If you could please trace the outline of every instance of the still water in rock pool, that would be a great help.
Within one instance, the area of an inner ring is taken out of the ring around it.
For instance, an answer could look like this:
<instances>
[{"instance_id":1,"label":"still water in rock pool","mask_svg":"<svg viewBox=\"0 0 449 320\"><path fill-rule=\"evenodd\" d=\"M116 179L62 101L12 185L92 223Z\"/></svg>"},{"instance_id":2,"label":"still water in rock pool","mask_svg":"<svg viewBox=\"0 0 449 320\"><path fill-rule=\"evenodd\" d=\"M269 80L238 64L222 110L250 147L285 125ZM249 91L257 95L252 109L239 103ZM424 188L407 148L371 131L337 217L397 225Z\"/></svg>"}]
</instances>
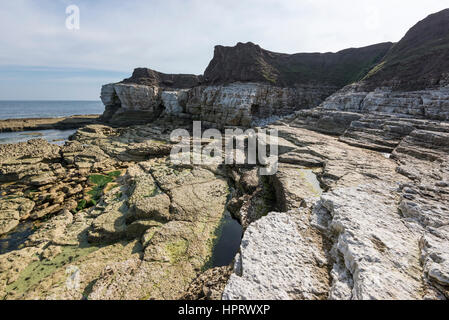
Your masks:
<instances>
[{"instance_id":1,"label":"still water in rock pool","mask_svg":"<svg viewBox=\"0 0 449 320\"><path fill-rule=\"evenodd\" d=\"M230 213L226 212L220 229L219 234L214 246L212 257L210 261L210 267L220 267L229 265L233 260L240 247L243 231L242 227L239 222L232 217ZM37 226L31 222L25 222L20 224L17 228L1 237L0 238L0 254L2 254L19 249L21 246L36 229Z\"/></svg>"},{"instance_id":2,"label":"still water in rock pool","mask_svg":"<svg viewBox=\"0 0 449 320\"><path fill-rule=\"evenodd\" d=\"M214 247L211 262L211 267L217 267L226 266L230 264L233 260L235 256L239 249L243 233L243 230L241 225L238 221L233 218L229 212L226 212L221 227L219 235Z\"/></svg>"},{"instance_id":3,"label":"still water in rock pool","mask_svg":"<svg viewBox=\"0 0 449 320\"><path fill-rule=\"evenodd\" d=\"M25 142L31 139L44 139L51 143L61 145L68 139L70 135L74 134L77 130L43 130L39 131L33 131L11 132L6 132L0 133L0 144L14 143Z\"/></svg>"}]
</instances>

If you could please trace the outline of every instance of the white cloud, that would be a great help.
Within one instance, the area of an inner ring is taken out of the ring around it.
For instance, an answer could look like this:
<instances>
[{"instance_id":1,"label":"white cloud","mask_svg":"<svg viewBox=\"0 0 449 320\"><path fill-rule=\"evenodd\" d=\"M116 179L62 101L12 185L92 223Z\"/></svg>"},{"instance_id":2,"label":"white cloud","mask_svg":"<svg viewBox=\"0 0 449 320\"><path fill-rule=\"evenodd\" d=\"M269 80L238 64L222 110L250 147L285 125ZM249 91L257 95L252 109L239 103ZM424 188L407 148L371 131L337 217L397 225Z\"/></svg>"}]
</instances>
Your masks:
<instances>
[{"instance_id":1,"label":"white cloud","mask_svg":"<svg viewBox=\"0 0 449 320\"><path fill-rule=\"evenodd\" d=\"M369 1L342 0L338 1L322 0L289 0L285 1L261 0L204 1L200 0L158 1L72 1L81 8L81 31L70 31L65 28L65 9L69 1L50 1L16 0L1 3L0 20L1 35L0 40L0 60L2 64L60 66L108 69L125 71L135 66L147 66L169 72L183 72L202 73L212 55L213 46L217 44L233 45L239 41L253 41L270 50L284 52L336 51L348 47L368 45L384 41L398 41L409 27L427 15L445 7L441 0L415 1L391 0Z\"/></svg>"},{"instance_id":2,"label":"white cloud","mask_svg":"<svg viewBox=\"0 0 449 320\"><path fill-rule=\"evenodd\" d=\"M145 66L164 72L201 74L212 57L214 44L234 45L238 42L252 41L271 51L291 53L337 51L345 48L363 46L386 41L398 41L410 27L429 14L445 8L444 0L412 0L405 2L401 0L281 0L153 0L149 1L87 0L13 0L0 3L0 65L9 65L85 68L122 71L130 73L134 67ZM65 28L66 6L73 4L79 5L81 16L80 31L70 31Z\"/></svg>"}]
</instances>

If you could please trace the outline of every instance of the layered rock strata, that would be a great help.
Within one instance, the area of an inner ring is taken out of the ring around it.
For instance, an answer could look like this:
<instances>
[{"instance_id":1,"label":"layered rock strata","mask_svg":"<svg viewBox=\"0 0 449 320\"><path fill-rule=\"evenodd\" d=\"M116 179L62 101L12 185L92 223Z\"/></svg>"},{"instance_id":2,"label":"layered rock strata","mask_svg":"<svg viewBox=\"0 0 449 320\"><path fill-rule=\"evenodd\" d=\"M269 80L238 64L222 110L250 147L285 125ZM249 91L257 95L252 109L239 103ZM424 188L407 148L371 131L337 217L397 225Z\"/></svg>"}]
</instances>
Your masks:
<instances>
[{"instance_id":1,"label":"layered rock strata","mask_svg":"<svg viewBox=\"0 0 449 320\"><path fill-rule=\"evenodd\" d=\"M217 46L212 60L206 70L204 76L184 75L167 75L149 69L139 68L135 70L132 77L117 84L111 84L103 86L101 97L106 107L102 120L115 124L124 125L142 123L147 123L163 115L173 115L184 118L194 118L218 127L233 126L249 127L254 123L264 120L289 114L297 110L311 108L319 104L327 97L345 85L360 79L375 65L382 59L392 44L385 43L363 48L350 49L335 53L296 54L292 55L269 52L252 43L239 43L234 47Z\"/></svg>"},{"instance_id":2,"label":"layered rock strata","mask_svg":"<svg viewBox=\"0 0 449 320\"><path fill-rule=\"evenodd\" d=\"M326 99L318 108L300 111L276 124L280 136L299 148L290 152L289 160L298 159L291 153L307 151L307 161L315 158L318 179L326 192L314 197L299 188L302 177L282 168L274 177L278 203L280 212L272 212L247 228L234 269L223 295L225 299L407 299L448 299L449 295L447 242L448 210L448 110L447 61L434 63L447 56L448 9L425 19L412 28L398 44L394 45L381 63L368 74L363 81L348 86ZM303 128L321 132L313 134ZM321 133L334 135L333 139Z\"/></svg>"},{"instance_id":3,"label":"layered rock strata","mask_svg":"<svg viewBox=\"0 0 449 320\"><path fill-rule=\"evenodd\" d=\"M230 190L226 172L216 167L193 167L174 166L166 159L172 149L167 136L155 123L151 128L139 127L118 130L100 125L88 126L80 130L62 147L38 140L12 145L1 145L2 163L2 178L0 202L0 237L21 242L5 242L0 255L0 296L4 299L176 299L185 294L190 284L211 262L215 238L223 220ZM15 227L31 219L37 222L22 239L16 239ZM68 284L68 276L75 281Z\"/></svg>"},{"instance_id":4,"label":"layered rock strata","mask_svg":"<svg viewBox=\"0 0 449 320\"><path fill-rule=\"evenodd\" d=\"M109 84L102 87L101 94L101 99L106 108L101 120L111 123L125 125L147 123L158 118L164 112L170 114L179 114L182 110L178 102L180 95L186 90L201 84L202 78L201 76L179 74L177 75L164 74L150 69L142 68L138 68L134 70L132 77L128 78L117 84Z\"/></svg>"},{"instance_id":5,"label":"layered rock strata","mask_svg":"<svg viewBox=\"0 0 449 320\"><path fill-rule=\"evenodd\" d=\"M446 124L441 125L437 121L449 121L449 95L447 59L449 55L447 34L448 30L449 10L447 9L430 16L421 21L408 31L401 41L393 46L377 66L372 69L361 81L348 85L326 99L319 107L312 110L300 111L297 115L296 124L322 132L340 135L345 133L344 139L352 143L358 140L373 148L383 148L389 152L408 134L414 129L446 131Z\"/></svg>"},{"instance_id":6,"label":"layered rock strata","mask_svg":"<svg viewBox=\"0 0 449 320\"><path fill-rule=\"evenodd\" d=\"M304 177L296 167L285 175L282 167L275 176L280 182L273 185L277 191L284 186L289 192L277 193L278 203L286 203L281 212L273 212L248 226L243 239L240 252L236 259L234 269L223 295L223 299L444 299L448 297L447 260L445 251L447 219L447 165L448 155L446 143L447 133L416 130L404 139L393 153L395 160L386 158L380 153L350 146L334 138L302 129L279 124L275 126L282 136L298 148L288 152L312 154L323 169L315 171L322 187L326 190L322 195L307 192L307 183L301 182Z\"/></svg>"},{"instance_id":7,"label":"layered rock strata","mask_svg":"<svg viewBox=\"0 0 449 320\"><path fill-rule=\"evenodd\" d=\"M365 91L362 83L349 86L328 98L320 107L326 110L333 110L362 113L378 113L393 114L411 117L447 121L449 118L449 86L444 86L431 89L416 91L394 91L388 87L382 87L378 88L373 91Z\"/></svg>"},{"instance_id":8,"label":"layered rock strata","mask_svg":"<svg viewBox=\"0 0 449 320\"><path fill-rule=\"evenodd\" d=\"M183 118L205 121L203 124L221 128L226 126L243 127L248 127L265 119L287 115L292 113L299 108L317 105L338 88L334 87L306 86L299 88L283 88L257 83L233 83L233 84L214 86L199 86L189 90L182 89L176 90L165 90L158 87L151 87L143 85L129 84L111 84L103 86L101 98L107 109L102 117L103 121L110 122L114 124L124 125L148 123L163 115L170 115Z\"/></svg>"}]
</instances>

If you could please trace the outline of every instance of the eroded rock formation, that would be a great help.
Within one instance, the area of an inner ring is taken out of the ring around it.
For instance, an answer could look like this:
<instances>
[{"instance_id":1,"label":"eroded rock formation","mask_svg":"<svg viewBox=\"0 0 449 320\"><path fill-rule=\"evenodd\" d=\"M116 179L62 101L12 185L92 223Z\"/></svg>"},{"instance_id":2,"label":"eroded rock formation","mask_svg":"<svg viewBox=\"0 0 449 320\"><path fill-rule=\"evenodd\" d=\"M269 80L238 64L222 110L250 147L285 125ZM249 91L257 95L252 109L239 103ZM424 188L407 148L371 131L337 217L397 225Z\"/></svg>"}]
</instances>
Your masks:
<instances>
[{"instance_id":1,"label":"eroded rock formation","mask_svg":"<svg viewBox=\"0 0 449 320\"><path fill-rule=\"evenodd\" d=\"M325 191L321 196L307 197L308 192L301 190L301 177L292 173L284 174L282 166L274 178L276 190L281 212L273 212L248 227L231 277L224 291L224 299L448 299L448 267L447 245L448 205L447 189L449 149L447 62L433 63L444 57L447 61L447 29L449 25L448 9L424 19L413 28L362 81L348 86L327 98L319 107L309 110L302 110L272 126L278 129L281 137L300 148L289 152L289 163L308 161L323 169L316 174ZM279 234L285 234L292 246L288 246ZM299 158L293 153L307 153ZM286 158L281 154L281 163ZM311 133L308 129L321 133Z\"/></svg>"},{"instance_id":2,"label":"eroded rock formation","mask_svg":"<svg viewBox=\"0 0 449 320\"><path fill-rule=\"evenodd\" d=\"M156 128L139 127L117 130L102 125L92 125L79 130L64 147L51 145L42 140L30 140L27 144L4 145L1 150L2 160L2 176L8 184L2 184L2 196L0 200L0 233L8 239L10 232L22 221L37 221L18 247L2 247L0 274L0 294L3 299L158 299L181 298L190 284L210 261L217 231L223 220L227 199L230 191L226 172L218 168L173 166L167 159L171 149L168 137ZM66 286L66 278L76 271L80 279L74 287Z\"/></svg>"},{"instance_id":3,"label":"eroded rock formation","mask_svg":"<svg viewBox=\"0 0 449 320\"><path fill-rule=\"evenodd\" d=\"M445 229L448 223L447 196L447 163L449 155L446 144L448 133L415 130L398 145L394 152L394 159L387 158L383 154L351 146L334 138L300 128L277 124L280 136L299 147L288 153L306 154L309 160L312 156L323 169L316 171L321 185L326 191L322 194L313 192L313 182L306 183L298 166L282 165L275 177L280 182L273 185L276 190L289 190L276 193L280 212L273 212L248 226L243 239L240 253L236 258L234 272L225 288L223 298L228 299L444 299L448 292L446 251L442 247L447 243ZM430 257L429 249L435 253L435 258Z\"/></svg>"},{"instance_id":4,"label":"eroded rock formation","mask_svg":"<svg viewBox=\"0 0 449 320\"><path fill-rule=\"evenodd\" d=\"M269 52L252 43L239 43L234 47L216 46L213 58L203 76L185 75L167 75L149 69L141 68L135 70L132 77L117 84L110 84L103 87L101 96L106 109L102 119L113 124L126 125L132 123L146 123L164 114L203 120L215 126L234 126L249 127L260 120L287 115L297 110L311 108L319 104L327 97L345 85L360 79L375 65L382 59L392 44L385 43L363 48L343 50L337 53L328 53L296 54L292 55Z\"/></svg>"}]
</instances>

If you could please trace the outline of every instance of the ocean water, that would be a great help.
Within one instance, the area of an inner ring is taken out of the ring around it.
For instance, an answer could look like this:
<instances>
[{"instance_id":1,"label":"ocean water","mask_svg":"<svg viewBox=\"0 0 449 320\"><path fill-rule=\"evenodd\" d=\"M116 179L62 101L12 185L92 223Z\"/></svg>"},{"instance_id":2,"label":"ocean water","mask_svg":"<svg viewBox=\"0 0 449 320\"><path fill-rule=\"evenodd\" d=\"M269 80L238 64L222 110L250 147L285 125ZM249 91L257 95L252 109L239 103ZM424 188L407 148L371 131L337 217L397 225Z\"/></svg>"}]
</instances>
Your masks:
<instances>
[{"instance_id":1,"label":"ocean water","mask_svg":"<svg viewBox=\"0 0 449 320\"><path fill-rule=\"evenodd\" d=\"M101 101L0 101L0 120L8 119L29 118L45 118L64 117L76 115L103 114L104 106Z\"/></svg>"},{"instance_id":2,"label":"ocean water","mask_svg":"<svg viewBox=\"0 0 449 320\"><path fill-rule=\"evenodd\" d=\"M10 119L31 118L46 118L65 117L75 115L83 115L102 114L104 110L104 105L99 101L0 101L0 120ZM40 130L38 131L12 132L0 133L0 144L24 142L31 139L42 138L52 143L62 145L76 130Z\"/></svg>"}]
</instances>

